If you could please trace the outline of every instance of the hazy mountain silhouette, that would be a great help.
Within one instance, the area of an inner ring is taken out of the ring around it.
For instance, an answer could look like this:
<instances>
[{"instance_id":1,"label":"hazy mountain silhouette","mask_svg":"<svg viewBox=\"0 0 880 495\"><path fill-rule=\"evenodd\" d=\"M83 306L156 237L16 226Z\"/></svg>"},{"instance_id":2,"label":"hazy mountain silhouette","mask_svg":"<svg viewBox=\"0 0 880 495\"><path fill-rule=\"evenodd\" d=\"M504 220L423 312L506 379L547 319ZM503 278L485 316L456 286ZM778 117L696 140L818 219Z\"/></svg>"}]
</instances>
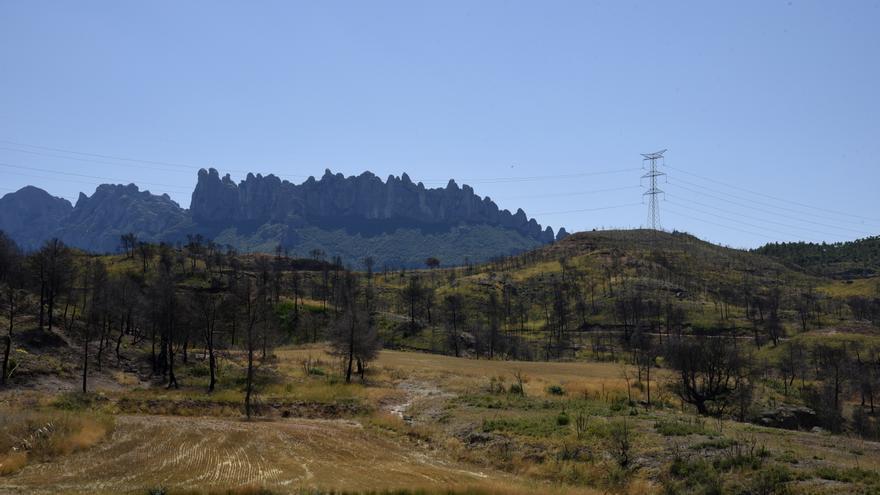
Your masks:
<instances>
[{"instance_id":1,"label":"hazy mountain silhouette","mask_svg":"<svg viewBox=\"0 0 880 495\"><path fill-rule=\"evenodd\" d=\"M318 248L330 256L338 255L351 264L372 255L379 264L416 266L432 255L446 264L485 260L495 256L516 253L567 236L563 228L556 235L551 227L544 228L519 209L514 213L500 209L490 198L478 196L471 187L450 181L445 188L427 188L421 183L413 183L407 175L382 179L369 172L349 177L327 171L320 179L310 178L298 185L271 175L250 174L237 184L214 169L201 169L189 209L184 209L166 195L154 195L133 185L100 185L90 197L81 193L75 205L31 185L0 198L0 228L27 249L33 249L50 237L58 237L73 246L96 252L116 252L121 234L132 232L145 241L181 242L190 234L200 234L222 245L230 245L240 250L271 252L280 244L302 257Z\"/></svg>"}]
</instances>

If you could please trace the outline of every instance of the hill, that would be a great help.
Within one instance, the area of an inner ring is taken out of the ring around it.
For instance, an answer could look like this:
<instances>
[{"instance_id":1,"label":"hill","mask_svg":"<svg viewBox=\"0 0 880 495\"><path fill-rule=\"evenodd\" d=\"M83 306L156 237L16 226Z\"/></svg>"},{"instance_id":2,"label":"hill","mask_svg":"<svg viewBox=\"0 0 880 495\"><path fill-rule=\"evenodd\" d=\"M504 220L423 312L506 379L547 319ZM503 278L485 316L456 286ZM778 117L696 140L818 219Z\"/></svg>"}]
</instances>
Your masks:
<instances>
[{"instance_id":1,"label":"hill","mask_svg":"<svg viewBox=\"0 0 880 495\"><path fill-rule=\"evenodd\" d=\"M862 278L880 275L880 236L875 236L853 241L829 244L825 243L775 243L767 244L755 250L755 252L775 258L791 266L799 267L816 274L836 278L847 279Z\"/></svg>"},{"instance_id":2,"label":"hill","mask_svg":"<svg viewBox=\"0 0 880 495\"><path fill-rule=\"evenodd\" d=\"M880 489L880 426L873 403L880 381L880 297L842 297L825 289L840 283L788 267L764 255L712 245L687 234L639 230L579 233L546 247L482 264L441 269L352 272L332 261L213 251L204 245L164 246L117 255L93 255L54 245L26 256L0 241L0 314L10 314L8 383L0 388L0 481L12 490L54 492L100 490L207 490L256 485L285 494L290 486L417 491L425 479L495 486L487 492L464 486L461 493L567 493L874 493ZM375 466L396 475L376 478ZM34 444L34 431L48 440Z\"/></svg>"},{"instance_id":3,"label":"hill","mask_svg":"<svg viewBox=\"0 0 880 495\"><path fill-rule=\"evenodd\" d=\"M407 175L389 176L385 182L369 172L351 178L328 171L317 181L313 176L301 184L294 184L271 175L250 174L238 184L213 169L200 171L189 209L184 209L165 195L154 195L133 185L100 185L91 197L81 193L75 205L30 186L0 198L0 227L25 249L34 249L50 237L58 237L69 245L93 252L110 253L119 251L120 235L133 232L141 242L185 242L189 235L198 234L216 243L249 252L272 252L279 246L302 255L319 251L328 256L339 256L347 263L358 264L366 257L373 257L378 266L422 266L427 257L437 257L447 264L458 264L521 252L565 237L564 229L543 228L520 209L514 213L500 208L489 198L478 196L469 185L458 186L452 179L445 188L427 188L421 183L413 183Z\"/></svg>"}]
</instances>

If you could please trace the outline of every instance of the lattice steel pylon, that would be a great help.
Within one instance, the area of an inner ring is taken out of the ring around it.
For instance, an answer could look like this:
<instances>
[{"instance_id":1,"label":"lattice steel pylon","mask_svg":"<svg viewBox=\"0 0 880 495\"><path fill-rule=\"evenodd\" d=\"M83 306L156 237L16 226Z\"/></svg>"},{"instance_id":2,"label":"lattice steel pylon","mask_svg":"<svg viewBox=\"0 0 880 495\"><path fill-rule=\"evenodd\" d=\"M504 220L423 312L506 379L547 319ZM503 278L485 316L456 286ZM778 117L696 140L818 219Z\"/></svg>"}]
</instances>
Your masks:
<instances>
[{"instance_id":1,"label":"lattice steel pylon","mask_svg":"<svg viewBox=\"0 0 880 495\"><path fill-rule=\"evenodd\" d=\"M649 179L649 189L642 196L649 196L649 216L652 230L658 230L659 216L659 211L658 196L665 193L657 187L657 178L666 175L665 172L659 171L657 167L658 161L665 165L665 160L664 153L668 150L664 149L658 152L642 154L643 158L643 168L647 170L641 179ZM649 161L649 164L644 163Z\"/></svg>"}]
</instances>

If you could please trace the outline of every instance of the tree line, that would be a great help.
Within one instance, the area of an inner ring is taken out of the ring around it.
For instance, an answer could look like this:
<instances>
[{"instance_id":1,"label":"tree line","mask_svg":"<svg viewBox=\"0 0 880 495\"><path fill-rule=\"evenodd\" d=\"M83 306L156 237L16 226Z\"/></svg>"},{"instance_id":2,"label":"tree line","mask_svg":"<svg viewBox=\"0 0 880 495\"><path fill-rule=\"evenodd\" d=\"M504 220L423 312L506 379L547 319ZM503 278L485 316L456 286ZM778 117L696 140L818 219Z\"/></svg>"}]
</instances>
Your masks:
<instances>
[{"instance_id":1,"label":"tree line","mask_svg":"<svg viewBox=\"0 0 880 495\"><path fill-rule=\"evenodd\" d=\"M19 326L33 326L42 331L60 331L77 341L80 347L81 391L89 391L91 373L109 365L136 370L144 359L150 378L171 389L180 387L177 368L197 359L207 365L209 393L218 387L218 360L221 355L243 362L246 415L253 415L258 369L270 361L273 346L297 339L328 340L334 353L346 362L346 381L358 373L362 379L368 363L374 359L380 344L375 325L375 299L371 285L364 284L360 275L342 267L340 260L292 259L279 250L274 257L265 255L245 256L204 241L200 236L191 236L183 246L139 242L132 233L120 237L125 264L72 249L54 238L32 253L24 253L8 236L0 232L0 292L3 296L2 309L9 323L3 336L2 385L6 384L15 369L11 353ZM321 307L306 307L305 300L318 301ZM130 350L126 356L124 341Z\"/></svg>"}]
</instances>

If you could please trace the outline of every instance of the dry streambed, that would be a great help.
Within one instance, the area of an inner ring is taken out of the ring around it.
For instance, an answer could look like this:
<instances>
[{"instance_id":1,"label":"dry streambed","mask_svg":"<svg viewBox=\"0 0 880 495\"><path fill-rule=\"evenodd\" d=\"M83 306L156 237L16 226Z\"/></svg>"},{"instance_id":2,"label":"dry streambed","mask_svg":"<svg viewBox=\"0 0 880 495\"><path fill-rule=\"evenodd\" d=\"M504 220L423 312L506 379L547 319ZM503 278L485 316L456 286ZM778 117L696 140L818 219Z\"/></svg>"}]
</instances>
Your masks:
<instances>
[{"instance_id":1,"label":"dry streambed","mask_svg":"<svg viewBox=\"0 0 880 495\"><path fill-rule=\"evenodd\" d=\"M0 493L143 493L153 487L197 488L201 489L261 486L283 492L308 487L360 490L395 488L479 482L488 476L464 466L447 462L402 441L376 434L351 421L309 420L290 420L255 422L209 418L193 418L158 416L119 416L114 434L100 445L50 463L28 466L16 475L0 478Z\"/></svg>"}]
</instances>

